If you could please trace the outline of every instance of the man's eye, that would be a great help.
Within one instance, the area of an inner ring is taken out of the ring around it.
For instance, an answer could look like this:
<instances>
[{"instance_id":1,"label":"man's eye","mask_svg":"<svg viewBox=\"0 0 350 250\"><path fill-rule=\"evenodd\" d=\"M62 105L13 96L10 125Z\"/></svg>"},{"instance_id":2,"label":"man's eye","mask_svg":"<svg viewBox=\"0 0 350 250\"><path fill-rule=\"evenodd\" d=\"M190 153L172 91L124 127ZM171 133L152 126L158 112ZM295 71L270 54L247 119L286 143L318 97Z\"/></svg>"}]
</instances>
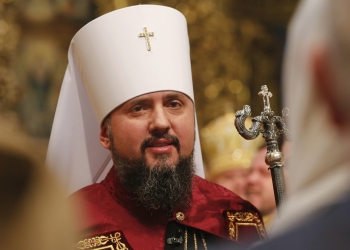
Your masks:
<instances>
[{"instance_id":1,"label":"man's eye","mask_svg":"<svg viewBox=\"0 0 350 250\"><path fill-rule=\"evenodd\" d=\"M136 106L132 108L132 111L135 112L139 112L143 110L143 107L141 106Z\"/></svg>"},{"instance_id":2,"label":"man's eye","mask_svg":"<svg viewBox=\"0 0 350 250\"><path fill-rule=\"evenodd\" d=\"M173 101L174 102L172 102L168 105L173 108L180 107L181 105L181 103Z\"/></svg>"}]
</instances>

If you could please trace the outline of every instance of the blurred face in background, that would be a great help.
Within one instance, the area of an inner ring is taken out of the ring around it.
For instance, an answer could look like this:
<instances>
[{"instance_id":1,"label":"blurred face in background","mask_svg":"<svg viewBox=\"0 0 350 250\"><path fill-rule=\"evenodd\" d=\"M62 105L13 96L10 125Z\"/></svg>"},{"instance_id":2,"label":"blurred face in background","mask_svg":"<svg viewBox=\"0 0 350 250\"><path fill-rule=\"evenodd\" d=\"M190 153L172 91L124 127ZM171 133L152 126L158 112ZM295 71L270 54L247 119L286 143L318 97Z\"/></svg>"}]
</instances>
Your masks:
<instances>
[{"instance_id":1,"label":"blurred face in background","mask_svg":"<svg viewBox=\"0 0 350 250\"><path fill-rule=\"evenodd\" d=\"M246 179L249 170L245 168L240 168L236 169L233 169L225 171L213 179L213 182L222 186L233 192L241 197L241 198L246 199L246 191L245 193L246 187Z\"/></svg>"},{"instance_id":2,"label":"blurred face in background","mask_svg":"<svg viewBox=\"0 0 350 250\"><path fill-rule=\"evenodd\" d=\"M247 177L246 188L246 199L250 202L260 211L263 216L267 215L273 212L276 208L273 187L271 175L270 170L268 170L268 166L265 162L265 156L268 149L264 148L259 150L254 158L250 169Z\"/></svg>"}]
</instances>

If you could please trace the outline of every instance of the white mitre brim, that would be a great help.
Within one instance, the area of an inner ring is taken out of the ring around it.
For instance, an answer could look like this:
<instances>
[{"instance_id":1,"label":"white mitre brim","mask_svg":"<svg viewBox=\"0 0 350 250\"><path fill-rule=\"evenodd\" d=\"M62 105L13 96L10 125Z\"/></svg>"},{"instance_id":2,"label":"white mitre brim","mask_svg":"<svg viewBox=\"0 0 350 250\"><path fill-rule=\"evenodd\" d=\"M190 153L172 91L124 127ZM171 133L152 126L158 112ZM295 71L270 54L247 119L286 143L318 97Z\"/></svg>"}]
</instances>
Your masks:
<instances>
[{"instance_id":1,"label":"white mitre brim","mask_svg":"<svg viewBox=\"0 0 350 250\"><path fill-rule=\"evenodd\" d=\"M85 26L78 32L72 40L68 54L68 65L63 82L52 129L47 156L47 165L58 173L69 193L73 192L83 187L102 180L113 165L109 151L102 147L99 140L100 125L107 114L123 103L137 96L153 92L170 90L184 93L194 101L188 39L187 26L185 18L181 13L171 8L153 5L139 5L111 12L96 19ZM196 175L204 177L202 158L199 140L197 124L196 125L195 162L197 169ZM143 27L148 27L148 32L154 32L154 36L150 37L151 45L151 51L147 50L145 39L137 35L144 32Z\"/></svg>"}]
</instances>

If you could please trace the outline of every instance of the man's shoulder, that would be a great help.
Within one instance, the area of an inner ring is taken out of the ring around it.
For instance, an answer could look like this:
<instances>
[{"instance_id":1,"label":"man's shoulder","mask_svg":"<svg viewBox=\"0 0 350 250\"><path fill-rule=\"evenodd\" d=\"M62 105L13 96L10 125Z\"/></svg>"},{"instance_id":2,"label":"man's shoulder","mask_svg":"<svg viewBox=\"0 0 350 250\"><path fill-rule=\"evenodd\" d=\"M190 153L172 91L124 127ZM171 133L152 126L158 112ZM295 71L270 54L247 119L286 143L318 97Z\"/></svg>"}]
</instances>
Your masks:
<instances>
[{"instance_id":1,"label":"man's shoulder","mask_svg":"<svg viewBox=\"0 0 350 250\"><path fill-rule=\"evenodd\" d=\"M244 200L239 196L233 192L215 183L209 181L198 176L194 176L194 189L199 192L209 194L211 195L207 197L215 196L213 197L219 197L231 199L234 199L238 201L246 202L248 202Z\"/></svg>"},{"instance_id":2,"label":"man's shoulder","mask_svg":"<svg viewBox=\"0 0 350 250\"><path fill-rule=\"evenodd\" d=\"M195 175L193 182L193 204L190 212L192 221L197 221L201 223L193 223L193 226L202 230L242 243L251 242L260 239L264 239L266 236L261 216L259 212L252 204L230 191L221 186L206 180ZM238 232L240 232L240 238L238 238Z\"/></svg>"},{"instance_id":3,"label":"man's shoulder","mask_svg":"<svg viewBox=\"0 0 350 250\"><path fill-rule=\"evenodd\" d=\"M103 190L103 185L100 183L96 183L83 187L80 189L71 194L71 196L72 196L88 193L99 192L102 188Z\"/></svg>"},{"instance_id":4,"label":"man's shoulder","mask_svg":"<svg viewBox=\"0 0 350 250\"><path fill-rule=\"evenodd\" d=\"M234 211L251 212L256 214L261 218L260 212L250 203L231 191L219 185L206 180L196 175L193 182L193 196L195 203L200 203L215 204L215 208L226 213L226 211Z\"/></svg>"},{"instance_id":5,"label":"man's shoulder","mask_svg":"<svg viewBox=\"0 0 350 250\"><path fill-rule=\"evenodd\" d=\"M73 203L77 211L80 211L80 216L77 226L76 230L83 236L87 236L97 231L103 231L105 225L109 225L108 217L106 215L106 209L108 210L107 204L108 206L115 204L107 189L102 183L96 183L91 185L84 187L70 195L69 198L70 202Z\"/></svg>"},{"instance_id":6,"label":"man's shoulder","mask_svg":"<svg viewBox=\"0 0 350 250\"><path fill-rule=\"evenodd\" d=\"M88 203L95 203L104 196L108 194L107 190L106 190L105 186L100 183L96 183L84 187L71 194L68 198L73 201L78 202L81 204Z\"/></svg>"}]
</instances>

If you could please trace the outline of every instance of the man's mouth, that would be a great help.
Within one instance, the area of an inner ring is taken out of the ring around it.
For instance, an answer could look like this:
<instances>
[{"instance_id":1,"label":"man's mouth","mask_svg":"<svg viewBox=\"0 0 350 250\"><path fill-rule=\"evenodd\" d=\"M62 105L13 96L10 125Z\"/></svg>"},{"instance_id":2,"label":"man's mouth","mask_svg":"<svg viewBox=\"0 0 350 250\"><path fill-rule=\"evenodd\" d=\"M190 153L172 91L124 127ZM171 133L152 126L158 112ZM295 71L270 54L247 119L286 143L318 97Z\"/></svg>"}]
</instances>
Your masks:
<instances>
[{"instance_id":1,"label":"man's mouth","mask_svg":"<svg viewBox=\"0 0 350 250\"><path fill-rule=\"evenodd\" d=\"M261 192L262 191L255 188L248 188L247 191L247 195L250 196L260 196Z\"/></svg>"},{"instance_id":2,"label":"man's mouth","mask_svg":"<svg viewBox=\"0 0 350 250\"><path fill-rule=\"evenodd\" d=\"M152 153L157 154L167 154L171 152L174 146L174 144L173 140L165 139L166 138L161 138L159 139L153 140L147 143L146 145L146 149L149 149Z\"/></svg>"},{"instance_id":3,"label":"man's mouth","mask_svg":"<svg viewBox=\"0 0 350 250\"><path fill-rule=\"evenodd\" d=\"M173 144L173 140L164 138L160 138L158 139L152 140L147 143L146 146L149 147L158 146L171 145Z\"/></svg>"},{"instance_id":4,"label":"man's mouth","mask_svg":"<svg viewBox=\"0 0 350 250\"><path fill-rule=\"evenodd\" d=\"M143 154L147 151L146 150L150 151L155 154L170 154L173 149L174 146L179 153L180 151L180 144L178 138L175 136L167 134L163 135L159 137L157 136L153 136L144 140L141 146L141 151Z\"/></svg>"}]
</instances>

